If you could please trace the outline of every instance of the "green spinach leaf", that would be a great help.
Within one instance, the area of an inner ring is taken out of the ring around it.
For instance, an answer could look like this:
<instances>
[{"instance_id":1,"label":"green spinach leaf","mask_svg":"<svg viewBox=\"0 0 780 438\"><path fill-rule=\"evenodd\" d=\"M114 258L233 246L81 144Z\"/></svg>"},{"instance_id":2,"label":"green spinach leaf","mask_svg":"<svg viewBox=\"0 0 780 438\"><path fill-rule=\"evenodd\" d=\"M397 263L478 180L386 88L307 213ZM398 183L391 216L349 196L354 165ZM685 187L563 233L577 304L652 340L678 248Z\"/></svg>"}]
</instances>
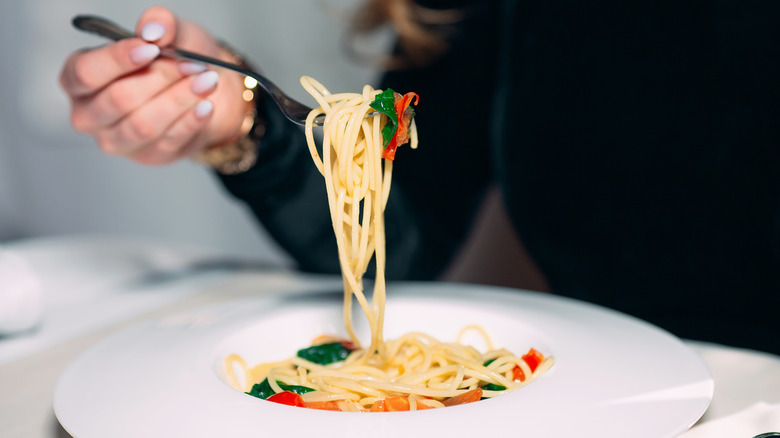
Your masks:
<instances>
[{"instance_id":1,"label":"green spinach leaf","mask_svg":"<svg viewBox=\"0 0 780 438\"><path fill-rule=\"evenodd\" d=\"M388 116L390 120L388 122L382 129L383 142L383 146L386 147L394 136L397 128L398 120L398 116L396 112L394 103L395 99L395 91L389 88L376 96L375 100L370 105L370 107Z\"/></svg>"},{"instance_id":2,"label":"green spinach leaf","mask_svg":"<svg viewBox=\"0 0 780 438\"><path fill-rule=\"evenodd\" d=\"M506 387L504 386L491 383L488 384L482 387L483 390L496 391L501 391L506 390Z\"/></svg>"},{"instance_id":3,"label":"green spinach leaf","mask_svg":"<svg viewBox=\"0 0 780 438\"><path fill-rule=\"evenodd\" d=\"M339 342L318 345L299 350L296 356L317 364L324 365L345 360L349 355L351 351Z\"/></svg>"},{"instance_id":4,"label":"green spinach leaf","mask_svg":"<svg viewBox=\"0 0 780 438\"><path fill-rule=\"evenodd\" d=\"M247 394L263 399L266 399L275 393L269 383L267 378L260 383L253 385L252 389ZM278 381L277 384L284 390L293 392L299 394L303 394L314 390L313 388L297 385L288 385Z\"/></svg>"}]
</instances>

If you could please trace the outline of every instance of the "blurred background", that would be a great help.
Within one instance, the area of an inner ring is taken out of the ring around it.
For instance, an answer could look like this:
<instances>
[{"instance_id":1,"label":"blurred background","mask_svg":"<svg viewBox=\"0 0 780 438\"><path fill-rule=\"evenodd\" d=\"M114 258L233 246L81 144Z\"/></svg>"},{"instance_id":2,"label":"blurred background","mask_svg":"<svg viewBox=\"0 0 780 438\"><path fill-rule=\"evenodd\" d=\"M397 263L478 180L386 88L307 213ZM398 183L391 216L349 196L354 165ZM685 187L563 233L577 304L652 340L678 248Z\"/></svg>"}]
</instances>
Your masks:
<instances>
[{"instance_id":1,"label":"blurred background","mask_svg":"<svg viewBox=\"0 0 780 438\"><path fill-rule=\"evenodd\" d=\"M301 75L313 75L333 91L350 91L374 81L377 72L347 59L339 47L341 35L356 0L247 0L195 1L173 0L152 3L141 0L110 2L95 0L32 0L0 2L0 137L0 243L29 238L89 233L154 237L216 247L238 254L286 263L285 257L241 205L229 198L209 171L190 161L162 167L147 167L101 153L92 139L75 132L69 125L69 102L57 83L60 69L69 53L79 48L105 44L103 39L74 30L69 21L76 14L99 14L132 30L141 11L155 3L169 7L185 19L195 20L245 54L275 82L305 103L311 100L297 82Z\"/></svg>"}]
</instances>

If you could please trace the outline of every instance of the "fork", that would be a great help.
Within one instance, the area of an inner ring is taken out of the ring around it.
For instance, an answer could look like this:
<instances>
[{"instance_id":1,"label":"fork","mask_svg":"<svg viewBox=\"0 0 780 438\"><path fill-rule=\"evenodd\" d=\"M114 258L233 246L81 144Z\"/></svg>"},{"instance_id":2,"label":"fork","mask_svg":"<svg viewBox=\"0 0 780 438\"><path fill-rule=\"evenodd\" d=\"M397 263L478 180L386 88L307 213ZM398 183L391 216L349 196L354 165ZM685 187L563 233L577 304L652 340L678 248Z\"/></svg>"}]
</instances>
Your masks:
<instances>
[{"instance_id":1,"label":"fork","mask_svg":"<svg viewBox=\"0 0 780 438\"><path fill-rule=\"evenodd\" d=\"M265 90L287 119L299 125L304 125L311 108L291 98L272 82L264 76L250 69L231 63L196 53L176 48L167 48L161 48L161 55L169 58L194 61L228 69L253 78ZM136 37L133 33L102 17L91 15L78 15L73 18L72 23L74 27L80 30L102 36L115 41ZM324 122L325 116L321 115L314 119L314 125L321 126Z\"/></svg>"}]
</instances>

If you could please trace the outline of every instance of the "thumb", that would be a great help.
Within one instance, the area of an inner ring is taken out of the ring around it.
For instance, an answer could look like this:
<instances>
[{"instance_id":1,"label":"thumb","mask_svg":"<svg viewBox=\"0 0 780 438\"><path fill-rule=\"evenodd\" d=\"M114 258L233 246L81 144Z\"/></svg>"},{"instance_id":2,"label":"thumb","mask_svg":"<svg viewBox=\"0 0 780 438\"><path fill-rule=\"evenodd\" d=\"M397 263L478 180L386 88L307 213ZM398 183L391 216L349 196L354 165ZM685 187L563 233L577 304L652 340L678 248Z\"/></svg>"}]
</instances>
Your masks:
<instances>
[{"instance_id":1,"label":"thumb","mask_svg":"<svg viewBox=\"0 0 780 438\"><path fill-rule=\"evenodd\" d=\"M167 8L157 6L149 8L143 12L136 26L136 34L146 41L155 43L160 46L166 46L171 45L176 42L179 29L179 19Z\"/></svg>"}]
</instances>

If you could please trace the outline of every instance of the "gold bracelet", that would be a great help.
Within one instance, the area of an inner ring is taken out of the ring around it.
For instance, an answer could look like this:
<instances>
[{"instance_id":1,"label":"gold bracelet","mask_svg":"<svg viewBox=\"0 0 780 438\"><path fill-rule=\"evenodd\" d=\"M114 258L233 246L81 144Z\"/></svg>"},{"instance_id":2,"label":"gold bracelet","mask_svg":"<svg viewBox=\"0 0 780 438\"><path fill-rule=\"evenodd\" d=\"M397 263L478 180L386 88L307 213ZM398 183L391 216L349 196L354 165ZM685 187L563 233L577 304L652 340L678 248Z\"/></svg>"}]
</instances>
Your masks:
<instances>
[{"instance_id":1,"label":"gold bracelet","mask_svg":"<svg viewBox=\"0 0 780 438\"><path fill-rule=\"evenodd\" d=\"M255 165L258 155L258 142L265 132L265 120L259 116L257 109L257 101L261 96L261 92L258 88L257 81L250 77L245 77L242 98L247 105L247 109L237 138L228 142L210 147L193 155L192 158L213 168L219 173L229 175L245 172ZM228 46L222 43L223 48L235 58L237 64L250 68L238 54Z\"/></svg>"}]
</instances>

